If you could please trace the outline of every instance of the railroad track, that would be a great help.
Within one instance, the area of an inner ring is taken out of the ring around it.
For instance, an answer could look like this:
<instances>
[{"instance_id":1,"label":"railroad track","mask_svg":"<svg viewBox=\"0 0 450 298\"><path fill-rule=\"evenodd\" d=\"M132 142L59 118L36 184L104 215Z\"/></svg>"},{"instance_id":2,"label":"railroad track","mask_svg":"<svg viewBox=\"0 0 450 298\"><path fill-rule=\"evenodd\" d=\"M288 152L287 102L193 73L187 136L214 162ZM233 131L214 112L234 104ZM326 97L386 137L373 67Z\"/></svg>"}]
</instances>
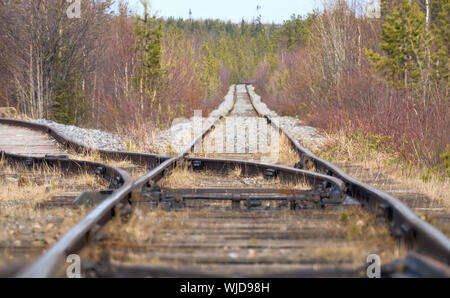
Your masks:
<instances>
[{"instance_id":1,"label":"railroad track","mask_svg":"<svg viewBox=\"0 0 450 298\"><path fill-rule=\"evenodd\" d=\"M121 168L107 164L81 160L93 150L63 136L50 127L25 121L9 119L0 119L0 180L5 200L0 201L0 209L3 217L4 233L0 237L0 277L7 276L21 268L25 264L35 259L60 237L62 232L85 216L93 206L107 197L116 189L124 185L132 183L132 177L141 176L145 171L159 162L157 156L144 154L136 155L132 153L103 151L99 152L103 160L115 160ZM5 194L15 192L8 198Z\"/></svg>"},{"instance_id":2,"label":"railroad track","mask_svg":"<svg viewBox=\"0 0 450 298\"><path fill-rule=\"evenodd\" d=\"M442 233L420 219L397 199L349 176L332 164L318 158L302 146L287 132L281 129L277 120L265 108L251 86L240 85L231 87L220 113L203 127L202 132L175 158L147 154L101 151L100 155L110 158L126 158L152 169L147 174L132 182L127 179L68 232L34 263L16 276L43 277L63 274L66 255L80 253L84 261L83 271L86 276L319 276L361 276L366 270L357 264L375 248L385 261L398 260L383 268L383 276L449 276L450 242ZM265 132L279 137L272 143L267 143L262 133L257 132L254 141L241 141L252 138L229 134L225 125L230 117L235 115L258 119L240 127L250 127L255 123L268 123L269 127ZM356 212L368 236L351 240L345 226L345 212ZM76 151L87 151L82 145L66 139L47 127L42 126L31 128L47 132L61 144ZM287 141L288 149L276 152L279 158L273 163L260 163L274 157L269 148ZM0 124L30 125L0 118ZM264 149L264 154L253 153L251 146ZM216 151L204 153L206 147L212 143ZM371 213L358 213L358 205ZM8 160L18 158L10 154L4 154ZM382 230L383 226L392 234L391 238ZM198 148L203 148L199 155Z\"/></svg>"}]
</instances>

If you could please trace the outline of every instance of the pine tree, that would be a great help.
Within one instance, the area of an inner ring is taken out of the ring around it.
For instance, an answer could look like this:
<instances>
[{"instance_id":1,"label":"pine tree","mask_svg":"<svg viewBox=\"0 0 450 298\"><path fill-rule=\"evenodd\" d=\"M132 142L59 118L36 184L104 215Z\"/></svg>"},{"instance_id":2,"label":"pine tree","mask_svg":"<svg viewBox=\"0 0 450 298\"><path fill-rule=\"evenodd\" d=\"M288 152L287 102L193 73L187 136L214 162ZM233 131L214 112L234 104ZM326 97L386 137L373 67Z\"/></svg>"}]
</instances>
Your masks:
<instances>
[{"instance_id":1,"label":"pine tree","mask_svg":"<svg viewBox=\"0 0 450 298\"><path fill-rule=\"evenodd\" d=\"M442 4L439 11L436 16L436 20L434 23L434 31L436 38L436 42L438 50L434 53L432 57L433 65L433 78L440 89L444 89L444 93L448 96L449 82L449 49L450 27L449 21L450 15L450 4L448 0Z\"/></svg>"},{"instance_id":2,"label":"pine tree","mask_svg":"<svg viewBox=\"0 0 450 298\"><path fill-rule=\"evenodd\" d=\"M139 90L141 110L144 110L144 103L145 99L150 99L150 113L153 113L153 108L156 104L157 99L156 88L163 73L161 62L162 51L161 46L161 42L163 35L163 24L161 21L157 21L155 16L150 16L149 11L149 3L145 0L141 0L144 7L144 13L143 17L137 16L137 22L135 27L135 31L137 38L137 49L140 62L139 76L135 78L135 84Z\"/></svg>"},{"instance_id":3,"label":"pine tree","mask_svg":"<svg viewBox=\"0 0 450 298\"><path fill-rule=\"evenodd\" d=\"M206 97L210 97L214 90L219 85L218 78L219 69L219 65L208 46L208 44L204 44L202 47L203 60L202 69L201 80L203 84L206 89Z\"/></svg>"},{"instance_id":4,"label":"pine tree","mask_svg":"<svg viewBox=\"0 0 450 298\"><path fill-rule=\"evenodd\" d=\"M55 83L55 88L53 96L53 119L57 122L70 125L74 125L78 123L77 116L82 115L86 110L83 101L84 96L84 92L77 86L81 80L81 74L79 73L74 75L63 80L57 80Z\"/></svg>"},{"instance_id":5,"label":"pine tree","mask_svg":"<svg viewBox=\"0 0 450 298\"><path fill-rule=\"evenodd\" d=\"M442 14L447 10L447 19L448 21L449 0L428 0L430 1L431 9L431 17L432 23L439 22L440 22L442 18Z\"/></svg>"},{"instance_id":6,"label":"pine tree","mask_svg":"<svg viewBox=\"0 0 450 298\"><path fill-rule=\"evenodd\" d=\"M366 50L366 54L372 62L372 65L386 78L387 82L392 84L397 87L408 89L411 88L419 92L426 92L429 87L430 71L429 67L430 63L430 51L432 38L425 25L425 15L420 9L416 3L412 3L408 0L403 0L398 9L395 9L391 15L386 16L387 21L383 24L383 28L381 38L384 42L379 45L386 55L381 55L370 50Z\"/></svg>"},{"instance_id":7,"label":"pine tree","mask_svg":"<svg viewBox=\"0 0 450 298\"><path fill-rule=\"evenodd\" d=\"M400 3L400 0L380 0L380 4L381 16L384 18L392 13L394 9L398 7Z\"/></svg>"},{"instance_id":8,"label":"pine tree","mask_svg":"<svg viewBox=\"0 0 450 298\"><path fill-rule=\"evenodd\" d=\"M424 13L426 12L427 2L429 6L430 11L430 18L432 24L439 18L440 11L441 13L442 8L450 0L409 0L409 2L417 4ZM402 0L380 0L381 16L385 18L386 16L392 14L393 10L400 7L402 3Z\"/></svg>"},{"instance_id":9,"label":"pine tree","mask_svg":"<svg viewBox=\"0 0 450 298\"><path fill-rule=\"evenodd\" d=\"M310 14L304 19L300 16L292 15L290 20L286 21L285 22L281 30L282 35L286 44L287 48L290 49L295 45L306 43L310 35L311 26L314 19L316 15L314 14Z\"/></svg>"}]
</instances>

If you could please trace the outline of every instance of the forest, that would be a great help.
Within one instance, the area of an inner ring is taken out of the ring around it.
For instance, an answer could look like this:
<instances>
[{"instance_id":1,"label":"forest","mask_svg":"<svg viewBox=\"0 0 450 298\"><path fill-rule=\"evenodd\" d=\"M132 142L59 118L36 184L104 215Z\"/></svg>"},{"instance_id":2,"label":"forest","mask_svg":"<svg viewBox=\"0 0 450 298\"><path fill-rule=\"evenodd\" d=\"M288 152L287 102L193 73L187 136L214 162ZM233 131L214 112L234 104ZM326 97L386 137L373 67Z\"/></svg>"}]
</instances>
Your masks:
<instances>
[{"instance_id":1,"label":"forest","mask_svg":"<svg viewBox=\"0 0 450 298\"><path fill-rule=\"evenodd\" d=\"M380 17L366 14L364 1L325 0L323 8L305 16L294 14L282 24L263 24L259 15L250 22L232 23L219 20L163 19L154 14L150 1L141 1L145 12L139 16L131 13L125 1L119 1L117 10L112 10L113 0L82 0L82 18L67 18L67 2L58 0L0 0L0 106L11 107L30 118L46 118L62 123L102 129L125 134L167 127L175 117L192 117L194 109L202 109L204 114L218 105L230 84L241 82L252 82L267 104L279 114L297 117L306 123L327 131L374 138L383 146L391 148L407 161L442 170L450 177L450 158L449 55L449 33L450 5L448 0L382 0Z\"/></svg>"}]
</instances>

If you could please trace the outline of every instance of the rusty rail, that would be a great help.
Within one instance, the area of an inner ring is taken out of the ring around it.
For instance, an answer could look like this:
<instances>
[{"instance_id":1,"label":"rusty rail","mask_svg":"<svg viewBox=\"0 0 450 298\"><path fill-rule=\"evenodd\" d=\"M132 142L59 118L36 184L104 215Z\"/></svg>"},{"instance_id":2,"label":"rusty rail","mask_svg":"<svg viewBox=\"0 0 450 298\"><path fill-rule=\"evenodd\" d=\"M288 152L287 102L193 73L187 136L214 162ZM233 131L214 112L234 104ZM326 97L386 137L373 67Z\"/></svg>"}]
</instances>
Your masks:
<instances>
[{"instance_id":1,"label":"rusty rail","mask_svg":"<svg viewBox=\"0 0 450 298\"><path fill-rule=\"evenodd\" d=\"M0 152L0 158L5 161L13 165L22 164L28 167L40 166L45 165L51 167L57 167L64 171L75 173L86 172L98 175L110 182L110 188L114 189L113 193L109 196L96 208L92 212L73 227L40 258L28 269L26 276L32 277L51 276L55 271L64 262L68 252L76 250L85 244L88 240L91 233L97 225L101 225L114 215L112 207L116 206L128 198L126 194L130 192L133 182L130 176L123 170L104 164L94 162L74 160L62 157L54 157L50 156L42 157L31 157Z\"/></svg>"},{"instance_id":2,"label":"rusty rail","mask_svg":"<svg viewBox=\"0 0 450 298\"><path fill-rule=\"evenodd\" d=\"M133 163L147 166L152 168L171 158L169 157L160 155L144 153L127 152L123 151L104 150L91 148L63 135L53 128L47 125L32 122L23 120L10 119L0 118L0 124L16 126L27 128L45 133L52 137L65 148L81 154L85 154L91 152L95 152L99 154L101 158L115 160L128 160Z\"/></svg>"}]
</instances>

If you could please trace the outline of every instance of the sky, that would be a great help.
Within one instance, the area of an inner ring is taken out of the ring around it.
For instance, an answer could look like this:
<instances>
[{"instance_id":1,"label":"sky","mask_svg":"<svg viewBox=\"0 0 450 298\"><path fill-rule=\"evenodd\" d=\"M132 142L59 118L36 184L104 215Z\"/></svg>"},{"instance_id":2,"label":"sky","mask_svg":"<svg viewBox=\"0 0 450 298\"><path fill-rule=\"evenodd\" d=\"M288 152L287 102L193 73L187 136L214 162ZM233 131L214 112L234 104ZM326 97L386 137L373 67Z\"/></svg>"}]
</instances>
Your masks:
<instances>
[{"instance_id":1,"label":"sky","mask_svg":"<svg viewBox=\"0 0 450 298\"><path fill-rule=\"evenodd\" d=\"M320 0L150 0L152 12L161 17L189 18L189 10L191 9L193 19L220 19L226 21L231 21L237 23L244 19L247 21L252 21L258 15L257 6L261 6L260 12L263 23L273 23L282 24L284 20L290 19L291 14L307 15L320 5ZM137 12L141 11L141 5L139 0L128 0L130 8L133 12Z\"/></svg>"}]
</instances>

